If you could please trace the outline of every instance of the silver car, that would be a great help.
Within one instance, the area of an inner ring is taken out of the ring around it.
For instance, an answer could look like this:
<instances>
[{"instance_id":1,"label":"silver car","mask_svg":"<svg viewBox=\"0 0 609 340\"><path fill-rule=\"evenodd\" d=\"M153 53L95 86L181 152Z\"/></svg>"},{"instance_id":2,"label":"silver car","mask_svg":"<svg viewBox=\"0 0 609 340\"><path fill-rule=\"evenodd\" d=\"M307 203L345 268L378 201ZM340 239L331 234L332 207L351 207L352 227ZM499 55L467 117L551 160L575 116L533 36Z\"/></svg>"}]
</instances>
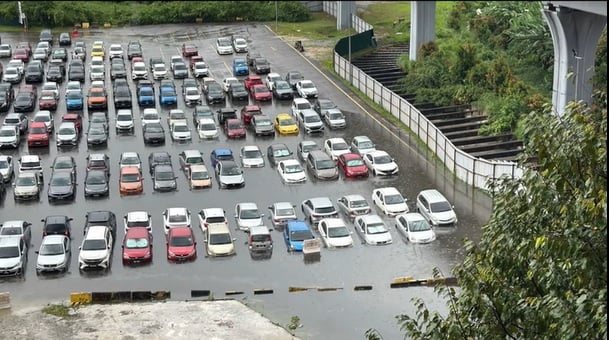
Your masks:
<instances>
[{"instance_id":1,"label":"silver car","mask_svg":"<svg viewBox=\"0 0 609 340\"><path fill-rule=\"evenodd\" d=\"M71 245L70 238L64 235L48 235L43 238L40 248L36 253L38 254L36 269L37 274L40 274L50 272L66 272L69 267L71 256Z\"/></svg>"}]
</instances>

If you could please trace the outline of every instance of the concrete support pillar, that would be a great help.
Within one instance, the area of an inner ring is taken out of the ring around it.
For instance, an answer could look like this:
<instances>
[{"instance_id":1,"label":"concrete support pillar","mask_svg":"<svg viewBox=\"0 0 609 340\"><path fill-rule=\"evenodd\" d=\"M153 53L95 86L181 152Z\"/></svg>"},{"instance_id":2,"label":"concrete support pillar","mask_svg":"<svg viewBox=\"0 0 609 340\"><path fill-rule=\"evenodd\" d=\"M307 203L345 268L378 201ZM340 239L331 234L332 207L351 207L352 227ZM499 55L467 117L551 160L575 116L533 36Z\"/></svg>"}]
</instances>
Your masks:
<instances>
[{"instance_id":1,"label":"concrete support pillar","mask_svg":"<svg viewBox=\"0 0 609 340\"><path fill-rule=\"evenodd\" d=\"M553 40L554 52L553 91L552 96L553 110L556 115L562 115L568 102L575 100L590 103L592 94L592 85L591 81L594 74L594 60L599 39L606 24L606 16L581 11L564 7L556 7L547 3L542 12L549 26Z\"/></svg>"},{"instance_id":2,"label":"concrete support pillar","mask_svg":"<svg viewBox=\"0 0 609 340\"><path fill-rule=\"evenodd\" d=\"M410 42L409 59L413 61L417 59L417 51L423 44L435 40L435 22L436 24L435 13L436 5L435 1L411 1L411 31Z\"/></svg>"},{"instance_id":3,"label":"concrete support pillar","mask_svg":"<svg viewBox=\"0 0 609 340\"><path fill-rule=\"evenodd\" d=\"M351 24L351 15L357 15L357 10L355 1L337 1L337 30L349 29Z\"/></svg>"}]
</instances>

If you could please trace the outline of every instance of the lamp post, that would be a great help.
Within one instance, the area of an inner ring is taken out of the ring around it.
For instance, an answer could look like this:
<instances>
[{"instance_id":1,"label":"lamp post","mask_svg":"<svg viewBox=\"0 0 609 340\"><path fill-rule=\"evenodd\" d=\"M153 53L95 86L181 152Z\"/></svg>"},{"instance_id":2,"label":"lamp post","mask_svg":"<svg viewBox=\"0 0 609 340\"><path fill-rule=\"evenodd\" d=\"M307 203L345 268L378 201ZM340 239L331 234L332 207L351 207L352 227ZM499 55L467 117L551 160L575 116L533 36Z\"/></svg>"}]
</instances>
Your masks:
<instances>
[{"instance_id":1,"label":"lamp post","mask_svg":"<svg viewBox=\"0 0 609 340\"><path fill-rule=\"evenodd\" d=\"M349 70L349 74L350 84L354 83L353 82L352 72L353 70L351 62L351 49L352 51L351 44L351 35L352 17L352 13L350 13L349 20L348 40L348 54Z\"/></svg>"},{"instance_id":2,"label":"lamp post","mask_svg":"<svg viewBox=\"0 0 609 340\"><path fill-rule=\"evenodd\" d=\"M580 60L584 59L583 58L579 56L575 55L576 62L575 79L575 100L576 102L579 101L580 74Z\"/></svg>"},{"instance_id":3,"label":"lamp post","mask_svg":"<svg viewBox=\"0 0 609 340\"><path fill-rule=\"evenodd\" d=\"M275 31L277 34L278 28L278 3L279 2L275 1L275 13L276 11L275 20Z\"/></svg>"}]
</instances>

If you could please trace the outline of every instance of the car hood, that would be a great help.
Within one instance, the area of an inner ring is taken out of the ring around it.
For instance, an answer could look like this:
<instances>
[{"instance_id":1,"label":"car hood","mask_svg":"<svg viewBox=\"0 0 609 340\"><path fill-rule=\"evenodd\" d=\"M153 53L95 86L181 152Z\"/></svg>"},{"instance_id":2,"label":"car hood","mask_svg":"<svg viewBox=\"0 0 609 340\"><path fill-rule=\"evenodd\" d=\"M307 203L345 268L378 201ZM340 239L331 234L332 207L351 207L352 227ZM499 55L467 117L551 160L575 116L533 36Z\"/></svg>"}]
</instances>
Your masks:
<instances>
[{"instance_id":1,"label":"car hood","mask_svg":"<svg viewBox=\"0 0 609 340\"><path fill-rule=\"evenodd\" d=\"M283 175L285 180L289 182L298 182L306 180L306 176L304 172L303 170L303 172L293 173L288 173Z\"/></svg>"},{"instance_id":2,"label":"car hood","mask_svg":"<svg viewBox=\"0 0 609 340\"><path fill-rule=\"evenodd\" d=\"M23 195L34 194L38 192L38 186L15 186L14 189L14 194L17 195Z\"/></svg>"},{"instance_id":3,"label":"car hood","mask_svg":"<svg viewBox=\"0 0 609 340\"><path fill-rule=\"evenodd\" d=\"M387 211L392 212L397 212L399 213L408 211L408 207L406 203L404 202L405 203L395 204L386 204L385 206Z\"/></svg>"},{"instance_id":4,"label":"car hood","mask_svg":"<svg viewBox=\"0 0 609 340\"><path fill-rule=\"evenodd\" d=\"M243 183L244 181L244 177L241 173L240 175L220 175L219 177L221 182L227 184L236 184Z\"/></svg>"},{"instance_id":5,"label":"car hood","mask_svg":"<svg viewBox=\"0 0 609 340\"><path fill-rule=\"evenodd\" d=\"M148 248L142 248L132 249L124 248L124 249L123 253L131 258L142 258L151 253L150 249Z\"/></svg>"},{"instance_id":6,"label":"car hood","mask_svg":"<svg viewBox=\"0 0 609 340\"><path fill-rule=\"evenodd\" d=\"M232 254L234 251L234 245L233 243L217 245L210 245L208 242L207 246L208 248L208 252L212 254L213 255L225 255Z\"/></svg>"},{"instance_id":7,"label":"car hood","mask_svg":"<svg viewBox=\"0 0 609 340\"><path fill-rule=\"evenodd\" d=\"M168 250L178 256L184 256L190 254L194 251L196 250L196 249L194 245L190 246L182 246L184 247L170 246L168 249Z\"/></svg>"},{"instance_id":8,"label":"car hood","mask_svg":"<svg viewBox=\"0 0 609 340\"><path fill-rule=\"evenodd\" d=\"M72 191L72 187L70 186L50 186L48 190L48 193L51 194L56 194L58 195L71 193Z\"/></svg>"},{"instance_id":9,"label":"car hood","mask_svg":"<svg viewBox=\"0 0 609 340\"><path fill-rule=\"evenodd\" d=\"M397 168L397 164L393 162L389 163L383 164L375 164L373 165L374 167L375 168L382 171L386 171L395 170L393 169Z\"/></svg>"},{"instance_id":10,"label":"car hood","mask_svg":"<svg viewBox=\"0 0 609 340\"><path fill-rule=\"evenodd\" d=\"M390 234L389 231L385 231L387 232L376 234L366 234L365 236L367 240L371 243L377 243L382 242L380 243L386 242L390 242L392 239Z\"/></svg>"},{"instance_id":11,"label":"car hood","mask_svg":"<svg viewBox=\"0 0 609 340\"><path fill-rule=\"evenodd\" d=\"M80 259L85 260L102 260L107 257L108 253L108 250L104 249L105 250L81 250L79 256Z\"/></svg>"},{"instance_id":12,"label":"car hood","mask_svg":"<svg viewBox=\"0 0 609 340\"><path fill-rule=\"evenodd\" d=\"M14 258L4 258L0 259L0 268L4 268L9 269L15 267L20 261L20 257L16 257Z\"/></svg>"},{"instance_id":13,"label":"car hood","mask_svg":"<svg viewBox=\"0 0 609 340\"><path fill-rule=\"evenodd\" d=\"M248 158L242 160L244 166L261 166L264 164L264 160L261 158Z\"/></svg>"},{"instance_id":14,"label":"car hood","mask_svg":"<svg viewBox=\"0 0 609 340\"><path fill-rule=\"evenodd\" d=\"M431 230L424 230L426 231L410 232L409 235L409 239L411 242L418 243L427 243L433 241L435 238L435 233Z\"/></svg>"},{"instance_id":15,"label":"car hood","mask_svg":"<svg viewBox=\"0 0 609 340\"><path fill-rule=\"evenodd\" d=\"M326 242L329 246L334 247L345 247L350 246L353 244L353 240L351 236L349 235L350 236L336 237L326 237Z\"/></svg>"},{"instance_id":16,"label":"car hood","mask_svg":"<svg viewBox=\"0 0 609 340\"><path fill-rule=\"evenodd\" d=\"M219 133L218 130L200 130L199 128L198 133L201 138L213 138L217 137Z\"/></svg>"},{"instance_id":17,"label":"car hood","mask_svg":"<svg viewBox=\"0 0 609 340\"><path fill-rule=\"evenodd\" d=\"M63 264L66 260L66 255L64 254L61 254L57 255L38 255L37 262L38 266L51 265L56 265Z\"/></svg>"},{"instance_id":18,"label":"car hood","mask_svg":"<svg viewBox=\"0 0 609 340\"><path fill-rule=\"evenodd\" d=\"M105 192L108 188L108 184L89 184L85 186L85 190L88 192Z\"/></svg>"}]
</instances>

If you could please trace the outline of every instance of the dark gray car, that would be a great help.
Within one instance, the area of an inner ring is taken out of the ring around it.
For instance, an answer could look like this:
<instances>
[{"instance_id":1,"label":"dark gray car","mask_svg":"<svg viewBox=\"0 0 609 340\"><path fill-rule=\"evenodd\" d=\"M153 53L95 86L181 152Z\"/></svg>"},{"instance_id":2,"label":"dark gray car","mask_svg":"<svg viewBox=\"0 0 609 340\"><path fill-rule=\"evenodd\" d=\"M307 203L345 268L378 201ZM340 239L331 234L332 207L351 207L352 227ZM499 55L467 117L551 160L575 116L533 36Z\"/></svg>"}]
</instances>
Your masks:
<instances>
[{"instance_id":1,"label":"dark gray car","mask_svg":"<svg viewBox=\"0 0 609 340\"><path fill-rule=\"evenodd\" d=\"M275 131L274 126L272 120L268 116L264 115L254 115L249 126L253 129L256 136L275 136Z\"/></svg>"},{"instance_id":2,"label":"dark gray car","mask_svg":"<svg viewBox=\"0 0 609 340\"><path fill-rule=\"evenodd\" d=\"M103 197L109 195L109 188L108 173L103 170L89 170L86 175L84 185L85 183L84 191L85 197Z\"/></svg>"},{"instance_id":3,"label":"dark gray car","mask_svg":"<svg viewBox=\"0 0 609 340\"><path fill-rule=\"evenodd\" d=\"M276 144L269 145L267 149L267 157L272 167L276 167L277 163L282 160L289 159L293 159L293 152L289 149L287 145L283 143L274 143Z\"/></svg>"},{"instance_id":4,"label":"dark gray car","mask_svg":"<svg viewBox=\"0 0 609 340\"><path fill-rule=\"evenodd\" d=\"M73 200L75 197L75 183L73 178L70 172L62 171L54 171L49 181L48 190L48 201L65 200Z\"/></svg>"},{"instance_id":5,"label":"dark gray car","mask_svg":"<svg viewBox=\"0 0 609 340\"><path fill-rule=\"evenodd\" d=\"M149 123L144 125L143 126L143 136L145 144L163 144L165 141L165 131L163 127L160 123Z\"/></svg>"},{"instance_id":6,"label":"dark gray car","mask_svg":"<svg viewBox=\"0 0 609 340\"><path fill-rule=\"evenodd\" d=\"M108 137L107 130L105 125L101 123L94 123L89 125L87 133L87 143L89 146L106 145Z\"/></svg>"},{"instance_id":7,"label":"dark gray car","mask_svg":"<svg viewBox=\"0 0 609 340\"><path fill-rule=\"evenodd\" d=\"M274 83L273 90L272 90L274 98L279 99L293 99L294 96L292 87L290 85L287 81L281 80L276 80Z\"/></svg>"},{"instance_id":8,"label":"dark gray car","mask_svg":"<svg viewBox=\"0 0 609 340\"><path fill-rule=\"evenodd\" d=\"M155 191L173 191L177 189L177 183L175 174L171 165L163 164L159 164L154 167L153 174L153 187Z\"/></svg>"}]
</instances>

